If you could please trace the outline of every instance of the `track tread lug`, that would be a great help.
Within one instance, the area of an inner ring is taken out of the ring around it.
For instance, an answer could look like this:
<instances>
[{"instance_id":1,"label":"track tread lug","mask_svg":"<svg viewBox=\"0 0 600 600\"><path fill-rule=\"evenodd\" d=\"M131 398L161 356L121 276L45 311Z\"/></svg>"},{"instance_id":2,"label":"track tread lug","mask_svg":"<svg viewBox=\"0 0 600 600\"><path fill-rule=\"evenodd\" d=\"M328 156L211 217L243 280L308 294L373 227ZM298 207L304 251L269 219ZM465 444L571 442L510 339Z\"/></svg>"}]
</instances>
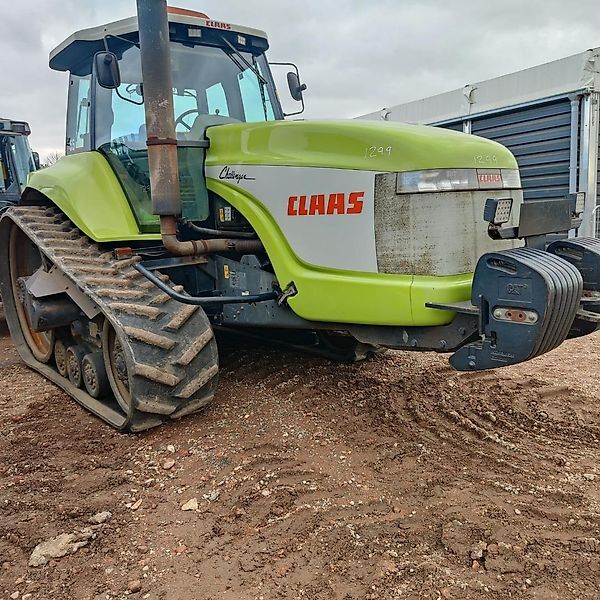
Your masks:
<instances>
[{"instance_id":1,"label":"track tread lug","mask_svg":"<svg viewBox=\"0 0 600 600\"><path fill-rule=\"evenodd\" d=\"M150 304L155 305L162 305L166 303L171 299L169 295L165 293L161 293L156 296L150 301Z\"/></svg>"},{"instance_id":2,"label":"track tread lug","mask_svg":"<svg viewBox=\"0 0 600 600\"><path fill-rule=\"evenodd\" d=\"M206 396L192 401L188 403L171 414L170 417L173 419L177 419L194 413L208 405L212 398L212 394L207 394Z\"/></svg>"},{"instance_id":3,"label":"track tread lug","mask_svg":"<svg viewBox=\"0 0 600 600\"><path fill-rule=\"evenodd\" d=\"M128 326L124 328L125 333L130 337L136 340L152 346L155 346L167 350L171 350L176 344L176 342L168 337L153 333L145 329Z\"/></svg>"},{"instance_id":4,"label":"track tread lug","mask_svg":"<svg viewBox=\"0 0 600 600\"><path fill-rule=\"evenodd\" d=\"M180 383L183 377L166 370L157 368L150 365L139 363L135 365L134 370L135 374L145 378L168 386L173 387Z\"/></svg>"},{"instance_id":5,"label":"track tread lug","mask_svg":"<svg viewBox=\"0 0 600 600\"><path fill-rule=\"evenodd\" d=\"M181 356L174 361L176 365L183 366L189 365L194 359L206 346L214 337L212 329L204 332L194 340Z\"/></svg>"},{"instance_id":6,"label":"track tread lug","mask_svg":"<svg viewBox=\"0 0 600 600\"><path fill-rule=\"evenodd\" d=\"M218 372L218 368L215 364L200 371L181 391L176 394L177 398L188 399L208 383Z\"/></svg>"},{"instance_id":7,"label":"track tread lug","mask_svg":"<svg viewBox=\"0 0 600 600\"><path fill-rule=\"evenodd\" d=\"M163 326L163 329L167 331L176 332L196 313L200 306L188 305L184 305L178 312L174 314L172 318L168 323Z\"/></svg>"},{"instance_id":8,"label":"track tread lug","mask_svg":"<svg viewBox=\"0 0 600 600\"><path fill-rule=\"evenodd\" d=\"M150 319L154 320L161 316L164 312L160 309L155 307L132 303L113 302L109 305L112 310L116 310L134 316L146 317Z\"/></svg>"},{"instance_id":9,"label":"track tread lug","mask_svg":"<svg viewBox=\"0 0 600 600\"><path fill-rule=\"evenodd\" d=\"M145 298L146 294L143 290L117 289L118 288L103 288L96 290L98 294L111 298L116 299L129 299L133 300Z\"/></svg>"}]
</instances>

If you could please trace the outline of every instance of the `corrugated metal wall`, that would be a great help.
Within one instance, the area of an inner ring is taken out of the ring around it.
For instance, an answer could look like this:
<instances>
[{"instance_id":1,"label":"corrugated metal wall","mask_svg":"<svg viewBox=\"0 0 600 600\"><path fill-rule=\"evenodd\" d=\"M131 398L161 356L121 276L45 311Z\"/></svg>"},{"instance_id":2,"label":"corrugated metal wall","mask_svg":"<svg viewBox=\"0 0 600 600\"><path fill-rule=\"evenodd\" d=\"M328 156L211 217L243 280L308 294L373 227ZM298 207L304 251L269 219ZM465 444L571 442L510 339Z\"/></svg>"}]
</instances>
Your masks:
<instances>
[{"instance_id":1,"label":"corrugated metal wall","mask_svg":"<svg viewBox=\"0 0 600 600\"><path fill-rule=\"evenodd\" d=\"M519 165L525 200L553 198L563 198L569 191L569 164L571 108L569 99L565 97L548 103L512 109L498 114L471 118L471 133L497 141L510 149L516 157ZM453 129L459 129L462 123L452 122L441 126Z\"/></svg>"},{"instance_id":2,"label":"corrugated metal wall","mask_svg":"<svg viewBox=\"0 0 600 600\"><path fill-rule=\"evenodd\" d=\"M444 124L443 126L444 128L454 130L459 132L463 132L463 123L464 122L461 121L452 123Z\"/></svg>"},{"instance_id":3,"label":"corrugated metal wall","mask_svg":"<svg viewBox=\"0 0 600 600\"><path fill-rule=\"evenodd\" d=\"M597 162L597 172L596 195L596 201L597 205L600 205L600 158ZM600 209L597 209L593 220L594 224L595 237L600 237ZM600 157L600 136L599 134L598 153L597 157Z\"/></svg>"}]
</instances>

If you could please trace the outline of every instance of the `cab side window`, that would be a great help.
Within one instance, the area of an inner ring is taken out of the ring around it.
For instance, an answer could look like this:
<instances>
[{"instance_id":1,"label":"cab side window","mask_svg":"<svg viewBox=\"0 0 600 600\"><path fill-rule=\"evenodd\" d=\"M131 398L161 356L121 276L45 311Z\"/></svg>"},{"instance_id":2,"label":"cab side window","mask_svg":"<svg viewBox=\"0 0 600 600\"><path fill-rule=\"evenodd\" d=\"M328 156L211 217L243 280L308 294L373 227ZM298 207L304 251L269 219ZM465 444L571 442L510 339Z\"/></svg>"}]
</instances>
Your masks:
<instances>
[{"instance_id":1,"label":"cab side window","mask_svg":"<svg viewBox=\"0 0 600 600\"><path fill-rule=\"evenodd\" d=\"M91 105L90 98L90 86L91 78L89 75L84 77L71 76L69 91L69 113L67 119L67 140L66 147L67 153L89 150L91 149L90 130L90 109Z\"/></svg>"}]
</instances>

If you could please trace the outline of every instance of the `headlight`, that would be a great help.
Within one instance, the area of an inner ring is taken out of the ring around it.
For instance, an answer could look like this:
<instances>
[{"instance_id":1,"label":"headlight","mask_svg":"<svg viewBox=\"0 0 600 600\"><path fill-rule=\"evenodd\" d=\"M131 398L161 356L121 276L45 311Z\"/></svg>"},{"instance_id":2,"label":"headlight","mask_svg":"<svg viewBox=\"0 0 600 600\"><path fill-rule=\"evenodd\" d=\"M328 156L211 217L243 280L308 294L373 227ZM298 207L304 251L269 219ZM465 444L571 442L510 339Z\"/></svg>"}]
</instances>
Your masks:
<instances>
[{"instance_id":1,"label":"headlight","mask_svg":"<svg viewBox=\"0 0 600 600\"><path fill-rule=\"evenodd\" d=\"M521 187L519 172L515 169L437 169L431 170L403 172L397 173L396 190L398 194L407 193L474 190L487 189L517 189Z\"/></svg>"}]
</instances>

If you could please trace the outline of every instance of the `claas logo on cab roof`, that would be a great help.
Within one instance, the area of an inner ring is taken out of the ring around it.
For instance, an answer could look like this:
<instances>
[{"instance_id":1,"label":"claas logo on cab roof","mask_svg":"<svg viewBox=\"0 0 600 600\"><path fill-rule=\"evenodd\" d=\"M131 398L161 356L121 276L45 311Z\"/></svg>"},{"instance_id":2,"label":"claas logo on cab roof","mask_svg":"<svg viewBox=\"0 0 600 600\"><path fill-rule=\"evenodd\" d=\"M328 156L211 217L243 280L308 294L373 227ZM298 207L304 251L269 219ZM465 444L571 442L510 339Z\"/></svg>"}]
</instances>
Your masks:
<instances>
[{"instance_id":1,"label":"claas logo on cab roof","mask_svg":"<svg viewBox=\"0 0 600 600\"><path fill-rule=\"evenodd\" d=\"M206 14L201 12L183 8L168 6L168 13L171 14L194 17L199 18L206 20L205 26L218 29L229 30L232 28L231 24L212 20Z\"/></svg>"}]
</instances>

